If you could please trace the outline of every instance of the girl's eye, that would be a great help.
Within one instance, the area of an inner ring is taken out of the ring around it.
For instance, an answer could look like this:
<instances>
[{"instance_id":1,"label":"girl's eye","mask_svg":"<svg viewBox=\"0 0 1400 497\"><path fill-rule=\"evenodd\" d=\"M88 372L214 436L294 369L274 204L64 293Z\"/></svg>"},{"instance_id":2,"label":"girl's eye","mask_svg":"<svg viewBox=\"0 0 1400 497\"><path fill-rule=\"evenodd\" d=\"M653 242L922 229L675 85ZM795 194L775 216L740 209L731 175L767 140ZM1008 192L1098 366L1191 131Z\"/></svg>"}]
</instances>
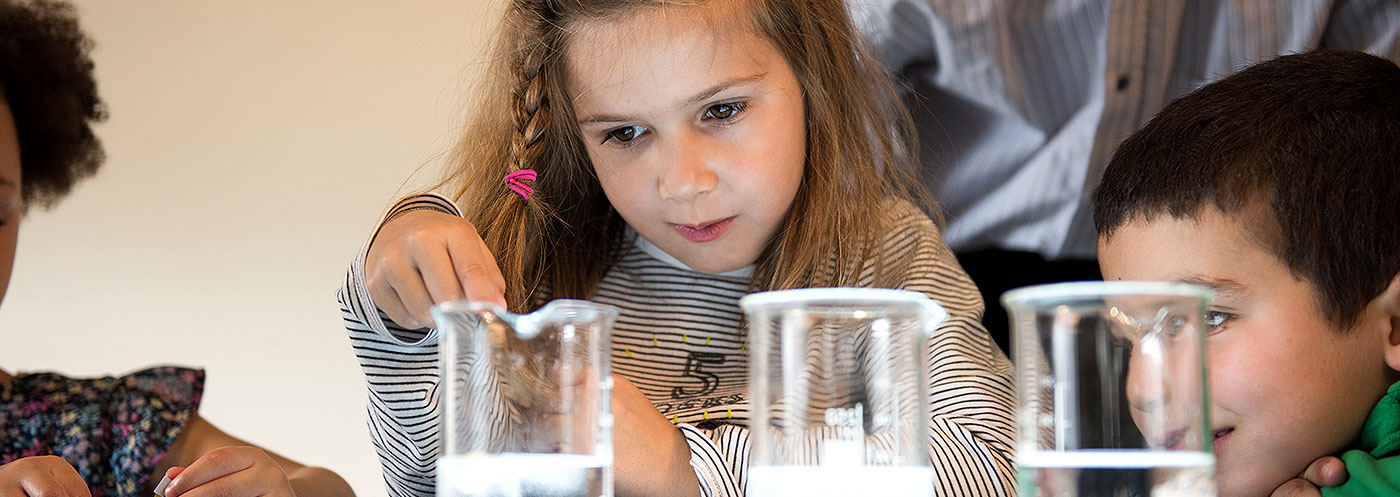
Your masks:
<instances>
[{"instance_id":1,"label":"girl's eye","mask_svg":"<svg viewBox=\"0 0 1400 497\"><path fill-rule=\"evenodd\" d=\"M712 105L706 109L705 118L717 119L722 120L727 120L742 112L746 104L742 102L733 102L731 103L724 103Z\"/></svg>"},{"instance_id":2,"label":"girl's eye","mask_svg":"<svg viewBox=\"0 0 1400 497\"><path fill-rule=\"evenodd\" d=\"M1231 314L1215 311L1208 311L1206 315L1205 325L1212 331L1216 330L1235 317Z\"/></svg>"},{"instance_id":3,"label":"girl's eye","mask_svg":"<svg viewBox=\"0 0 1400 497\"><path fill-rule=\"evenodd\" d=\"M4 226L9 224L9 220L13 218L17 219L23 210L21 197L17 191L10 193L7 192L0 195L0 212L0 226Z\"/></svg>"},{"instance_id":4,"label":"girl's eye","mask_svg":"<svg viewBox=\"0 0 1400 497\"><path fill-rule=\"evenodd\" d=\"M604 144L609 140L614 140L621 143L626 143L631 141L645 132L645 128L638 126L627 126L608 131L605 135Z\"/></svg>"}]
</instances>

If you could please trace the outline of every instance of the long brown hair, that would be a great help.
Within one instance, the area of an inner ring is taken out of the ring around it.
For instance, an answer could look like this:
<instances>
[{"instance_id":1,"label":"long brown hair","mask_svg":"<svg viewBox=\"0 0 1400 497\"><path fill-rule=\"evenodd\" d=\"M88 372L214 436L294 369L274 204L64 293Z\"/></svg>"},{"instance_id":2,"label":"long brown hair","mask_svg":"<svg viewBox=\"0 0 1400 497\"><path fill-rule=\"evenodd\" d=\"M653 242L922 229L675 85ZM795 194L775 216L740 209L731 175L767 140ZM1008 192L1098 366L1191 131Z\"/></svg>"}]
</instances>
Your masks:
<instances>
[{"instance_id":1,"label":"long brown hair","mask_svg":"<svg viewBox=\"0 0 1400 497\"><path fill-rule=\"evenodd\" d=\"M582 22L613 19L642 9L729 1L748 14L750 28L773 44L791 66L802 88L807 122L807 155L803 178L783 228L761 253L751 280L754 290L853 285L870 261L883 226L882 208L893 198L930 206L913 173L916 146L909 116L896 97L888 74L861 44L841 0L512 0L500 25L488 78L450 165L454 168L440 186L449 186L496 259L506 283L505 298L513 311L527 310L548 298L589 298L624 247L625 223L606 200L581 139L569 96L565 91L567 43L571 28ZM535 193L527 200L501 185L506 174L522 169L536 169ZM510 113L498 108L503 101L510 105ZM550 295L535 295L544 287Z\"/></svg>"}]
</instances>

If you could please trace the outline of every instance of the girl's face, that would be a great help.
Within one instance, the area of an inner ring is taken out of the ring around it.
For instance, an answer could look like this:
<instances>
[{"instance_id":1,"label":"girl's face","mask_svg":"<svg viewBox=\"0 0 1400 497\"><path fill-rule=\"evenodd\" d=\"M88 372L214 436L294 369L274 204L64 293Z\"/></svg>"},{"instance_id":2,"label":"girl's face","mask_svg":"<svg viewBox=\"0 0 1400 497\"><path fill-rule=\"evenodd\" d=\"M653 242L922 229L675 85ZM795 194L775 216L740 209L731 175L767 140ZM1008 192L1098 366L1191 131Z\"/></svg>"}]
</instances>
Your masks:
<instances>
[{"instance_id":1,"label":"girl's face","mask_svg":"<svg viewBox=\"0 0 1400 497\"><path fill-rule=\"evenodd\" d=\"M17 246L18 227L22 211L21 204L21 168L18 138L11 112L4 99L0 97L0 300L6 292L10 278Z\"/></svg>"},{"instance_id":2,"label":"girl's face","mask_svg":"<svg viewBox=\"0 0 1400 497\"><path fill-rule=\"evenodd\" d=\"M806 153L803 93L788 62L767 40L752 32L742 14L725 2L710 2L698 7L654 7L614 20L581 23L571 36L568 53L568 93L572 97L582 136L602 187L611 204L637 233L693 269L709 273L727 272L754 264L766 244L779 232L801 182Z\"/></svg>"}]
</instances>

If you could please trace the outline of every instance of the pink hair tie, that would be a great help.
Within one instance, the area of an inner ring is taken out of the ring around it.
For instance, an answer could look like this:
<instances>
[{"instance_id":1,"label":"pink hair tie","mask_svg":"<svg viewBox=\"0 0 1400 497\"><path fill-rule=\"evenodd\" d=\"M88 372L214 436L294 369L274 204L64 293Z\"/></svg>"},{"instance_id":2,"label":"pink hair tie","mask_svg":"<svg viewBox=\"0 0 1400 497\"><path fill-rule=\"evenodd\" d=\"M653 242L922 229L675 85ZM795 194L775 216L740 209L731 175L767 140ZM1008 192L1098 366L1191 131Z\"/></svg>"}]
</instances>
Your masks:
<instances>
[{"instance_id":1,"label":"pink hair tie","mask_svg":"<svg viewBox=\"0 0 1400 497\"><path fill-rule=\"evenodd\" d=\"M532 169L522 169L511 172L504 177L504 184L510 189L520 195L527 201L534 191L533 188L523 183L522 180L534 181L537 176L536 171Z\"/></svg>"}]
</instances>

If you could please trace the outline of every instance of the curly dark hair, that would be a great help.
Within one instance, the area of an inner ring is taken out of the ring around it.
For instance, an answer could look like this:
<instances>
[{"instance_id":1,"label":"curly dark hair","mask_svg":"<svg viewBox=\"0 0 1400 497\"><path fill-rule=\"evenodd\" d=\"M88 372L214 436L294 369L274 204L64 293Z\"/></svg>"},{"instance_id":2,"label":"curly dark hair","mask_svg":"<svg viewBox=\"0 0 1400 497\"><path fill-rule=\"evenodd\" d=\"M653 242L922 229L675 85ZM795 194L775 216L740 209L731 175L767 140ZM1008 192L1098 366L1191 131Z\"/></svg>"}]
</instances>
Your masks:
<instances>
[{"instance_id":1,"label":"curly dark hair","mask_svg":"<svg viewBox=\"0 0 1400 497\"><path fill-rule=\"evenodd\" d=\"M0 94L11 110L18 136L22 177L22 200L26 211L31 205L50 206L67 194L78 181L94 174L106 157L90 126L107 118L105 108L98 96L89 52L93 45L79 27L75 9L69 4L48 0L18 1L0 0Z\"/></svg>"}]
</instances>

